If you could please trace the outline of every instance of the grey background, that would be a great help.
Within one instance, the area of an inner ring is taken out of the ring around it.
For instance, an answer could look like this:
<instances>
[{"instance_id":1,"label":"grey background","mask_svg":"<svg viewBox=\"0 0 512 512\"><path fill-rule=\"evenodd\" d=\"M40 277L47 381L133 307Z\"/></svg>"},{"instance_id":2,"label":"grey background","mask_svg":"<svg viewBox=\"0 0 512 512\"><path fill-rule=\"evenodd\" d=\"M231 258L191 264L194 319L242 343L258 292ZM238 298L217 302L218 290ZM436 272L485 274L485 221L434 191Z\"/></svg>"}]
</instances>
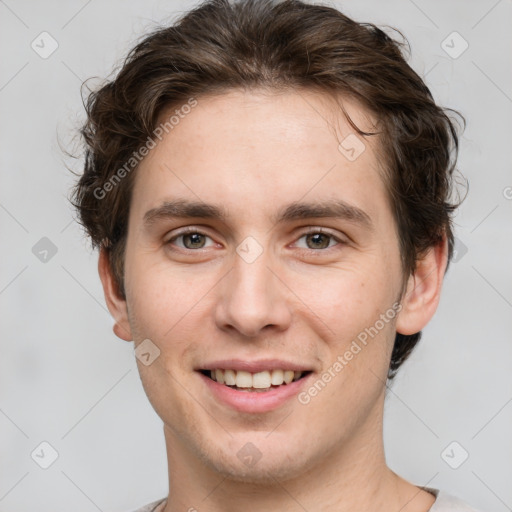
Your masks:
<instances>
[{"instance_id":1,"label":"grey background","mask_svg":"<svg viewBox=\"0 0 512 512\"><path fill-rule=\"evenodd\" d=\"M80 95L81 81L92 76L106 77L144 31L196 4L184 1L27 1L0 0L0 169L1 175L0 202L1 255L0 278L1 337L0 380L0 512L73 510L79 512L128 510L167 495L167 466L161 422L147 401L138 376L132 345L115 338L96 269L97 258L84 238L66 198L74 178L65 166L80 170L81 162L64 157L59 144L71 149L72 135L83 116ZM511 359L512 298L511 235L512 186L511 159L512 65L511 0L473 1L375 0L331 3L358 20L390 25L402 30L412 44L412 65L425 79L439 103L460 110L468 119L458 167L470 183L469 193L455 220L460 254L446 276L440 308L424 333L423 341L390 389L386 407L385 436L387 457L392 469L417 484L446 489L485 511L512 511L512 398ZM43 30L58 42L58 49L45 60L30 47L33 40L40 45ZM60 455L47 470L37 465L51 453L38 445L46 440ZM446 38L454 53L460 51L464 42L451 34L456 31L470 44L467 50L455 59L440 46ZM461 461L465 449L470 456L457 470L449 467ZM58 251L54 254L42 238L47 237Z\"/></svg>"}]
</instances>

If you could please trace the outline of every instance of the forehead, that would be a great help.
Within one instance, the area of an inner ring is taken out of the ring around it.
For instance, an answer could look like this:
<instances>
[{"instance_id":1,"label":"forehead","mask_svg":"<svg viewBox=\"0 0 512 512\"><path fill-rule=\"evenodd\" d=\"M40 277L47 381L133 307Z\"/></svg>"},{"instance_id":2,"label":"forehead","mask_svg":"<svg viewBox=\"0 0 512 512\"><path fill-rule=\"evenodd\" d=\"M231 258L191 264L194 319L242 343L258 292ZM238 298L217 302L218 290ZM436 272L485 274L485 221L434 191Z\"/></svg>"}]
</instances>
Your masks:
<instances>
[{"instance_id":1,"label":"forehead","mask_svg":"<svg viewBox=\"0 0 512 512\"><path fill-rule=\"evenodd\" d=\"M332 97L312 91L269 92L260 90L246 91L233 90L222 94L198 97L195 108L181 110L177 105L163 113L160 120L161 125L174 116L172 128L142 162L137 170L131 208L140 220L148 209L157 207L163 200L184 198L211 203L222 203L226 210L237 214L254 215L264 212L272 215L284 205L306 198L311 201L342 199L355 206L362 205L378 216L378 209L386 206L386 194L379 167L376 141L361 137L349 123ZM357 126L364 131L373 131L375 123L369 113L353 100L342 99L343 107Z\"/></svg>"},{"instance_id":2,"label":"forehead","mask_svg":"<svg viewBox=\"0 0 512 512\"><path fill-rule=\"evenodd\" d=\"M343 108L360 129L367 132L375 129L375 118L356 100L305 89L276 91L263 89L243 90L234 89L220 94L200 96L197 100L197 106L192 109L187 109L187 114L176 116L186 104L174 106L161 113L160 122L161 126L172 117L174 125L170 131L176 143L181 145L184 150L190 147L195 150L203 149L216 154L226 148L226 144L218 145L222 141L230 142L232 146L227 148L235 156L237 151L260 151L264 148L258 144L263 143L267 146L277 146L280 154L287 154L287 158L291 160L294 155L286 150L298 145L305 150L317 148L327 145L334 149L348 136L357 134L346 118ZM328 132L331 137L324 137Z\"/></svg>"}]
</instances>

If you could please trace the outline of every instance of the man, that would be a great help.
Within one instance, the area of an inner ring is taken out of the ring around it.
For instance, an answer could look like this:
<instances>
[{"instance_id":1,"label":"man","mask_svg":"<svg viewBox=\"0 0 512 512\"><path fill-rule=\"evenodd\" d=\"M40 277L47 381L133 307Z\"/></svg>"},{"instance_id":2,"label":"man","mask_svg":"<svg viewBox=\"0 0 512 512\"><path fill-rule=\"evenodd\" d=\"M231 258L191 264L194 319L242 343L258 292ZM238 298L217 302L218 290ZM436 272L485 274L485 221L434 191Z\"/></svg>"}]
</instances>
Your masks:
<instances>
[{"instance_id":1,"label":"man","mask_svg":"<svg viewBox=\"0 0 512 512\"><path fill-rule=\"evenodd\" d=\"M414 347L437 308L443 280L453 249L450 185L459 140L453 122L433 100L427 87L402 58L398 44L374 25L356 23L333 8L292 1L253 0L235 3L213 0L186 14L178 23L149 35L132 51L116 79L88 97L88 120L82 131L87 147L84 173L75 190L74 200L85 228L100 251L99 271L117 337L134 343L142 383L152 405L164 423L169 475L169 496L145 507L141 511L342 511L371 510L408 512L474 510L438 489L421 488L395 474L385 463L382 432L385 387Z\"/></svg>"}]
</instances>

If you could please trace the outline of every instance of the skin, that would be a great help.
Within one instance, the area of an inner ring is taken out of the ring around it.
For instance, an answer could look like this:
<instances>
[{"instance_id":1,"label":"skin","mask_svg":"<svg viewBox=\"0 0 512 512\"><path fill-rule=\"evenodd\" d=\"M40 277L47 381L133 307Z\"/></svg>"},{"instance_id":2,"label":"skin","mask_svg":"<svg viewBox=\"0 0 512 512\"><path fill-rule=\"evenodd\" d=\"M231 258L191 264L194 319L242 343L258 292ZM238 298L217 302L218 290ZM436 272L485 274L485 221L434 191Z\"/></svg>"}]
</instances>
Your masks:
<instances>
[{"instance_id":1,"label":"skin","mask_svg":"<svg viewBox=\"0 0 512 512\"><path fill-rule=\"evenodd\" d=\"M160 350L160 356L148 367L137 361L143 386L154 409L163 421L168 460L170 498L160 510L239 511L344 511L367 510L416 512L429 510L436 498L393 473L385 463L383 443L383 409L386 377L395 333L413 334L425 327L438 306L447 255L446 240L430 249L418 263L415 274L405 277L402 272L397 231L379 164L378 139L365 139L366 150L352 163L338 149L339 142L354 131L328 96L310 91L276 93L232 90L220 95L199 97L198 104L150 153L137 168L130 211L125 263L126 301L118 294L105 251L100 252L99 271L109 309L115 320L114 333L137 346L148 337ZM348 348L357 335L375 323L401 296L402 309L306 406L293 397L277 409L263 413L240 413L217 401L194 369L208 361L230 358L249 360L277 358L309 365L316 381ZM371 219L373 230L347 219L311 218L274 224L272 216L291 201L315 201L338 198L365 211ZM229 214L225 222L213 219L161 219L147 228L142 221L145 213L165 200L180 198L224 205ZM360 105L345 98L342 102L352 119L364 130L374 127L372 118ZM235 248L249 235L259 242L263 252L250 264L238 255ZM236 454L249 441L261 452L261 458L250 468ZM308 227L322 228L333 236L312 242L304 233ZM207 236L197 239L173 238L188 225Z\"/></svg>"}]
</instances>

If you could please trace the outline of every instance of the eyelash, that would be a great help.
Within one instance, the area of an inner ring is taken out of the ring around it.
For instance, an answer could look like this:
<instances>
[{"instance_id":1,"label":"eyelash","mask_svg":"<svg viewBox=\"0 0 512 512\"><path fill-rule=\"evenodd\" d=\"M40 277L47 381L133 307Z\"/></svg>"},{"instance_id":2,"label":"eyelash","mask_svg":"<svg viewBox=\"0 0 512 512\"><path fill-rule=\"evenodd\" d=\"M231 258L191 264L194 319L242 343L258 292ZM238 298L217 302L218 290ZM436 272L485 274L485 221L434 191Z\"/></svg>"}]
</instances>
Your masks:
<instances>
[{"instance_id":1,"label":"eyelash","mask_svg":"<svg viewBox=\"0 0 512 512\"><path fill-rule=\"evenodd\" d=\"M347 244L347 242L339 238L330 232L320 227L312 227L302 233L297 240L299 240L307 235L318 234L324 235L338 242L335 246L320 249L298 248L302 251L313 252L327 252L331 249L333 249L338 246L342 246ZM166 245L173 245L172 243L177 239L190 234L196 234L204 236L211 239L210 236L195 228L191 227L187 228L175 235L166 242ZM179 250L198 252L206 248L193 249L189 249L185 247L179 247Z\"/></svg>"}]
</instances>

